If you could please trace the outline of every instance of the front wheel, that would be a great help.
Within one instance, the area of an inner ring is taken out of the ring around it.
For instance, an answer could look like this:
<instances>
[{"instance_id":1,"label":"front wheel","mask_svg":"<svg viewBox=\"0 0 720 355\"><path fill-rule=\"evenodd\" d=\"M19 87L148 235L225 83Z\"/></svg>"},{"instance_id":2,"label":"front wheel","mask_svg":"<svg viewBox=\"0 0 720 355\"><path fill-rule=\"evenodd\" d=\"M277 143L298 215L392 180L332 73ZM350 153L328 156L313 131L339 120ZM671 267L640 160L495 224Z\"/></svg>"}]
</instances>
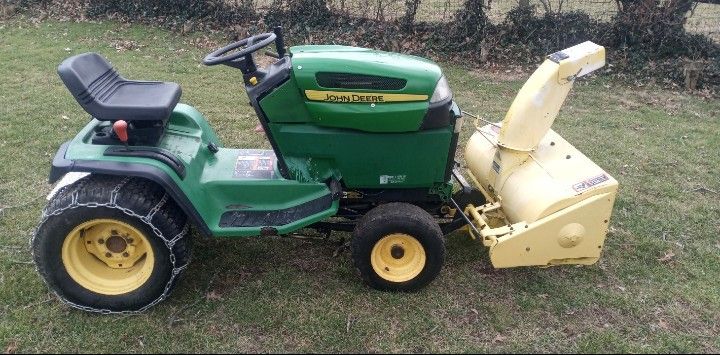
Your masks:
<instances>
[{"instance_id":1,"label":"front wheel","mask_svg":"<svg viewBox=\"0 0 720 355\"><path fill-rule=\"evenodd\" d=\"M189 261L189 241L185 214L162 189L148 180L91 175L59 191L46 208L33 240L33 256L39 272L50 288L63 300L71 306L85 310L103 312L136 312L145 310L166 298Z\"/></svg>"},{"instance_id":2,"label":"front wheel","mask_svg":"<svg viewBox=\"0 0 720 355\"><path fill-rule=\"evenodd\" d=\"M405 203L389 203L377 207L368 212L358 223L353 233L351 245L353 262L364 281L373 288L388 291L413 291L421 288L431 282L439 273L443 265L445 252L443 235L437 223L430 214L416 206Z\"/></svg>"}]
</instances>

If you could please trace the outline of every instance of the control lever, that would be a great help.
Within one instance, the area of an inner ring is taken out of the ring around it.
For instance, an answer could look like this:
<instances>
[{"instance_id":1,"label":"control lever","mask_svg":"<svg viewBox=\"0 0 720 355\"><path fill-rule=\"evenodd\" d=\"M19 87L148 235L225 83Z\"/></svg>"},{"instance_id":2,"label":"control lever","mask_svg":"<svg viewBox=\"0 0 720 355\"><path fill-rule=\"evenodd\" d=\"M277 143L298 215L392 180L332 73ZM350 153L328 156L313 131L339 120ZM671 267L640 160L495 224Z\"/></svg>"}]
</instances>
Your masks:
<instances>
[{"instance_id":1,"label":"control lever","mask_svg":"<svg viewBox=\"0 0 720 355\"><path fill-rule=\"evenodd\" d=\"M128 125L126 121L122 120L117 120L119 121L114 122L112 128L115 133L119 139L125 146L128 151L130 150L128 143Z\"/></svg>"},{"instance_id":2,"label":"control lever","mask_svg":"<svg viewBox=\"0 0 720 355\"><path fill-rule=\"evenodd\" d=\"M275 43L278 56L278 58L284 57L286 53L283 34L282 26L276 26L273 30L273 31L276 36Z\"/></svg>"}]
</instances>

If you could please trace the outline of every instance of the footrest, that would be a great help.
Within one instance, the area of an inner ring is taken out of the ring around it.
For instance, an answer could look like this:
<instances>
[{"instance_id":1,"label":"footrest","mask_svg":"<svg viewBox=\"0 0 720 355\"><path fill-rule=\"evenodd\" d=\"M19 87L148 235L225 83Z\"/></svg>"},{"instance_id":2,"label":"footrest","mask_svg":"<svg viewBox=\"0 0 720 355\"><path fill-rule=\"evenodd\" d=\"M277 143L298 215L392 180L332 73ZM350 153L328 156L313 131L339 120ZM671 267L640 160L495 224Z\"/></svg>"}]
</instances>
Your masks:
<instances>
[{"instance_id":1,"label":"footrest","mask_svg":"<svg viewBox=\"0 0 720 355\"><path fill-rule=\"evenodd\" d=\"M279 210L255 210L251 211L243 210L233 210L223 213L220 219L219 226L223 228L256 227L263 227L282 226L316 214L327 210L332 207L333 200L332 193L293 207Z\"/></svg>"}]
</instances>

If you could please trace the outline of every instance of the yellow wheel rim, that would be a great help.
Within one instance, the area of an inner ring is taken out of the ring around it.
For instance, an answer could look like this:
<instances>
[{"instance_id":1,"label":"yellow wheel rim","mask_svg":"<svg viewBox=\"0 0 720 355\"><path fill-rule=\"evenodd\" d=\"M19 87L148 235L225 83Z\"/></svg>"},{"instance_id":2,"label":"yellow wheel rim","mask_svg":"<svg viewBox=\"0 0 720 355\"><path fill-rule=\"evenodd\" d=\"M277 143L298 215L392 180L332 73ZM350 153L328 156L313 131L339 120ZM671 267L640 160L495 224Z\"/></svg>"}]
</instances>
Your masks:
<instances>
[{"instance_id":1,"label":"yellow wheel rim","mask_svg":"<svg viewBox=\"0 0 720 355\"><path fill-rule=\"evenodd\" d=\"M113 219L96 219L81 224L74 228L65 238L62 248L62 260L66 270L73 280L86 289L104 295L117 295L127 293L138 289L149 279L154 267L154 254L148 238L141 232L129 224Z\"/></svg>"},{"instance_id":2,"label":"yellow wheel rim","mask_svg":"<svg viewBox=\"0 0 720 355\"><path fill-rule=\"evenodd\" d=\"M375 272L383 279L393 282L403 282L411 280L421 273L426 263L426 254L424 248L418 240L408 234L398 233L385 236L374 245L371 254L371 264Z\"/></svg>"}]
</instances>

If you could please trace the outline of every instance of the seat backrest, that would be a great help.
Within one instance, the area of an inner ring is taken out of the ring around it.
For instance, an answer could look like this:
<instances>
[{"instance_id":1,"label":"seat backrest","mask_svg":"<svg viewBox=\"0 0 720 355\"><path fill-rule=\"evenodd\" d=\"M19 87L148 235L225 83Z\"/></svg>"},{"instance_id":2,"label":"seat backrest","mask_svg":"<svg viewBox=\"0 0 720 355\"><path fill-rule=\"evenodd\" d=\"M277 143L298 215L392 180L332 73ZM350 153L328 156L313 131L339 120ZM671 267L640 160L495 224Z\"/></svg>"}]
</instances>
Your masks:
<instances>
[{"instance_id":1,"label":"seat backrest","mask_svg":"<svg viewBox=\"0 0 720 355\"><path fill-rule=\"evenodd\" d=\"M66 59L58 66L58 73L65 85L75 98L82 104L86 104L93 98L89 94L100 86L104 86L103 82L110 81L114 81L118 79L118 74L106 59L96 53L83 53Z\"/></svg>"}]
</instances>

